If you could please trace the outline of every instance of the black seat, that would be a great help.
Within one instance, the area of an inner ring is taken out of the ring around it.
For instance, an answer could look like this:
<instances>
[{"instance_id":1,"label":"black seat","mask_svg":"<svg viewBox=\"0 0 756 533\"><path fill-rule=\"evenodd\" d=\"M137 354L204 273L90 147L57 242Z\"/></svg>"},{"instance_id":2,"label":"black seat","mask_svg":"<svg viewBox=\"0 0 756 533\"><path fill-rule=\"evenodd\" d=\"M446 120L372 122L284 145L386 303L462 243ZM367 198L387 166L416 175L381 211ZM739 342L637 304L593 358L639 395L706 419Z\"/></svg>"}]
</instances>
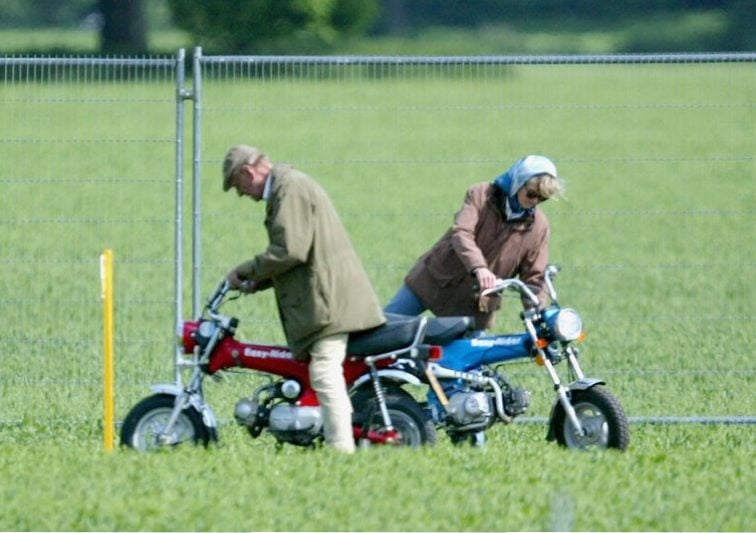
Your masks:
<instances>
[{"instance_id":1,"label":"black seat","mask_svg":"<svg viewBox=\"0 0 756 533\"><path fill-rule=\"evenodd\" d=\"M383 353L409 346L415 338L420 321L419 317L385 313L387 322L382 325L368 330L350 333L346 352L350 355L370 355Z\"/></svg>"},{"instance_id":2,"label":"black seat","mask_svg":"<svg viewBox=\"0 0 756 533\"><path fill-rule=\"evenodd\" d=\"M470 316L456 316L452 317L435 317L430 319L423 342L429 344L444 345L456 339L461 338L470 330L474 329L474 318Z\"/></svg>"}]
</instances>

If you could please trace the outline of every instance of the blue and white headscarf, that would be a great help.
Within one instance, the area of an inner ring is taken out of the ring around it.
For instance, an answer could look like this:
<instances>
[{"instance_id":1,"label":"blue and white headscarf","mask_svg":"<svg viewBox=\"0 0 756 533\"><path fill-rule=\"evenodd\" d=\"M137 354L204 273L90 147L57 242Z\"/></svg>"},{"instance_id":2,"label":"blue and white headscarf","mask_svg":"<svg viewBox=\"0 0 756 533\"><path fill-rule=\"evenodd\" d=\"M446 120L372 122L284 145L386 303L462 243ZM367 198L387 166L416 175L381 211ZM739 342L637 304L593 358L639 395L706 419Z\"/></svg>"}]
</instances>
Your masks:
<instances>
[{"instance_id":1,"label":"blue and white headscarf","mask_svg":"<svg viewBox=\"0 0 756 533\"><path fill-rule=\"evenodd\" d=\"M533 214L535 208L524 209L517 199L517 192L534 176L542 174L549 174L556 178L557 174L556 168L552 161L541 155L529 155L522 158L515 163L504 173L495 179L492 183L504 192L505 199L504 206L507 220L516 220Z\"/></svg>"}]
</instances>

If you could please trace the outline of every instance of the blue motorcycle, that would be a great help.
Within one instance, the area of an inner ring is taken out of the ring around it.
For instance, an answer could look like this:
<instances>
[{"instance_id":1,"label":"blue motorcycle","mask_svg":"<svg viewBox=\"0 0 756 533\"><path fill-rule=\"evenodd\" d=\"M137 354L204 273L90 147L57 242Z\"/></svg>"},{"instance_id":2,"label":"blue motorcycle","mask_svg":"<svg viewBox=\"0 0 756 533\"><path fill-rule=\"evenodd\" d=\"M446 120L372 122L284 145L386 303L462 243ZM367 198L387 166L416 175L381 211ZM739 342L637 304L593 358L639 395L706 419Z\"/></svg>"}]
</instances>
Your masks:
<instances>
[{"instance_id":1,"label":"blue motorcycle","mask_svg":"<svg viewBox=\"0 0 756 533\"><path fill-rule=\"evenodd\" d=\"M480 292L482 298L499 297L504 291L513 290L534 305L520 313L526 331L521 333L500 335L481 335L473 330L471 317L437 317L429 321L424 343L442 346L441 358L412 369L405 363L397 363L405 372L413 371L420 380L429 385L427 413L436 426L445 430L454 443L482 444L484 431L497 422L510 423L530 406L530 392L512 384L502 370L507 362L530 359L545 370L552 383L556 397L550 412L547 439L569 448L581 449L592 448L626 450L630 440L628 420L620 403L604 386L605 382L599 379L586 377L578 361L579 351L573 344L585 338L581 317L574 309L560 307L553 281L559 271L557 266L551 265L546 269L545 282L551 303L540 309L538 299L530 288L518 279L499 279L492 288ZM556 368L563 361L567 362L567 379L563 381Z\"/></svg>"}]
</instances>

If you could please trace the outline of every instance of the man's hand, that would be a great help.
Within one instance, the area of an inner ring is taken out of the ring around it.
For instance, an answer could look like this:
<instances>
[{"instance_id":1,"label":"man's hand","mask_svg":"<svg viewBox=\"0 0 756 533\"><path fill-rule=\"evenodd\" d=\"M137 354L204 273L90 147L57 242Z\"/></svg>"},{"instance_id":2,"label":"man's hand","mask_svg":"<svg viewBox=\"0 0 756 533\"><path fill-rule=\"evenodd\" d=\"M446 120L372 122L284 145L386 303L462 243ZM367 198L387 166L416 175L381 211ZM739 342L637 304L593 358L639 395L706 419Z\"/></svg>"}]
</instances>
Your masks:
<instances>
[{"instance_id":1,"label":"man's hand","mask_svg":"<svg viewBox=\"0 0 756 533\"><path fill-rule=\"evenodd\" d=\"M253 293L257 291L258 285L255 281L251 280L244 280L240 278L235 268L228 273L227 278L226 278L231 288L239 290L245 293Z\"/></svg>"},{"instance_id":2,"label":"man's hand","mask_svg":"<svg viewBox=\"0 0 756 533\"><path fill-rule=\"evenodd\" d=\"M235 268L228 273L226 278L231 288L236 289L240 288L244 282L239 276Z\"/></svg>"},{"instance_id":3,"label":"man's hand","mask_svg":"<svg viewBox=\"0 0 756 533\"><path fill-rule=\"evenodd\" d=\"M257 282L250 280L246 280L241 283L239 290L244 293L251 294L256 292L258 288Z\"/></svg>"}]
</instances>

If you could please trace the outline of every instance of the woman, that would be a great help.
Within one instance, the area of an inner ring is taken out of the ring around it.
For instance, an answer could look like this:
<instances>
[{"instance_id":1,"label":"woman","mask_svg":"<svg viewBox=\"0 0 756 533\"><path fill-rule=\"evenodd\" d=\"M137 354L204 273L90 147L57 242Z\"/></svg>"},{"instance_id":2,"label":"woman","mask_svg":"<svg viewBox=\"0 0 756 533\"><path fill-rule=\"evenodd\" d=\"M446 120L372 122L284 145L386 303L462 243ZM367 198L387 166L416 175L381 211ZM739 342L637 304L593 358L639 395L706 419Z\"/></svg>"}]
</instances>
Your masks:
<instances>
[{"instance_id":1,"label":"woman","mask_svg":"<svg viewBox=\"0 0 756 533\"><path fill-rule=\"evenodd\" d=\"M564 188L554 165L547 157L530 155L519 160L491 183L481 183L469 187L462 207L455 215L454 224L429 251L419 258L404 280L404 284L386 307L385 312L412 315L418 315L427 309L439 316L475 316L477 329L487 329L492 327L499 300L483 301L476 294L477 290L491 288L497 278L509 278L517 276L534 289L540 300L545 304L544 273L548 260L549 222L537 205L554 196L563 195Z\"/></svg>"}]
</instances>

